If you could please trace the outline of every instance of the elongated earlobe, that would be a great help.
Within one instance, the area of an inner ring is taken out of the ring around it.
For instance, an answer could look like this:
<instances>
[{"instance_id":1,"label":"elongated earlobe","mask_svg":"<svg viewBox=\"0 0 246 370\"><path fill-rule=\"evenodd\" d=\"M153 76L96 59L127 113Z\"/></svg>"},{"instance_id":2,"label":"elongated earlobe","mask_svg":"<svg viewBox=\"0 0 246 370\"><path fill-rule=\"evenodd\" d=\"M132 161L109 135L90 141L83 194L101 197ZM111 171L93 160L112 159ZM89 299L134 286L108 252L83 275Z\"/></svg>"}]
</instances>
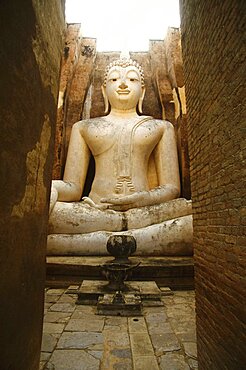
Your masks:
<instances>
[{"instance_id":1,"label":"elongated earlobe","mask_svg":"<svg viewBox=\"0 0 246 370\"><path fill-rule=\"evenodd\" d=\"M138 105L138 109L139 113L142 113L142 109L143 101L145 94L145 87L143 87L142 90L142 94L139 100Z\"/></svg>"},{"instance_id":2,"label":"elongated earlobe","mask_svg":"<svg viewBox=\"0 0 246 370\"><path fill-rule=\"evenodd\" d=\"M101 89L104 100L105 109L104 112L105 114L109 113L109 103L106 93L105 85L104 87L102 84Z\"/></svg>"}]
</instances>

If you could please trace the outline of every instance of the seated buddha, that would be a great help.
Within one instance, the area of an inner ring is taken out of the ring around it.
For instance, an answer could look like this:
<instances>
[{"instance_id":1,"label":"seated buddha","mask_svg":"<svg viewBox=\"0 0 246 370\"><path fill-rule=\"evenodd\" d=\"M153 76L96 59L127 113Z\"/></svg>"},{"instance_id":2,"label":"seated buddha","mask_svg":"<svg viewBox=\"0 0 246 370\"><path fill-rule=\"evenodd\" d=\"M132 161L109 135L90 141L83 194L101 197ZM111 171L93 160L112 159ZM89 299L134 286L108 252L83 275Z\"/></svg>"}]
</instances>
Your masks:
<instances>
[{"instance_id":1,"label":"seated buddha","mask_svg":"<svg viewBox=\"0 0 246 370\"><path fill-rule=\"evenodd\" d=\"M48 244L48 255L107 255L106 243L110 235L124 234L134 236L137 243L136 255L147 256L179 256L192 254L192 226L191 201L180 198L180 181L176 139L173 125L169 122L142 115L142 104L145 92L144 75L140 65L128 58L113 61L107 68L102 89L105 105L105 116L91 119L85 119L74 124L71 133L63 180L52 180ZM95 159L95 175L89 196L81 199L91 156Z\"/></svg>"}]
</instances>

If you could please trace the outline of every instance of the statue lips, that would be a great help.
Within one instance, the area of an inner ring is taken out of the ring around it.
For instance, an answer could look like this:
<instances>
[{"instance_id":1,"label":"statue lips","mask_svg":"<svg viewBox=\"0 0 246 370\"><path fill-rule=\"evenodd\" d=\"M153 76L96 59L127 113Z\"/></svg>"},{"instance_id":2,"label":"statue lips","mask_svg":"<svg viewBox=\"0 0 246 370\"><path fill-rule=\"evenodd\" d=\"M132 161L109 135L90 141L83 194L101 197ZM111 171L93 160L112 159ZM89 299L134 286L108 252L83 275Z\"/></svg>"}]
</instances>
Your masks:
<instances>
[{"instance_id":1,"label":"statue lips","mask_svg":"<svg viewBox=\"0 0 246 370\"><path fill-rule=\"evenodd\" d=\"M121 90L118 89L117 92L119 95L123 94L121 95L126 95L130 93L130 90L127 89Z\"/></svg>"}]
</instances>

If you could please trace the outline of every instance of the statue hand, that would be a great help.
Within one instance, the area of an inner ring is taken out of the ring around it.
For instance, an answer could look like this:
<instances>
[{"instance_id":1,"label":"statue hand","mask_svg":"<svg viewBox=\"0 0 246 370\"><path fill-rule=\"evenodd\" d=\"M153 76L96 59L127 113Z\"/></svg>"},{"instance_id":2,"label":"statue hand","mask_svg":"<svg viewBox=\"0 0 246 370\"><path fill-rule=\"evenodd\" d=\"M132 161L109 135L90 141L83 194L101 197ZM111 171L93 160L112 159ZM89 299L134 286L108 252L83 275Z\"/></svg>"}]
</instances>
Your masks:
<instances>
[{"instance_id":1,"label":"statue hand","mask_svg":"<svg viewBox=\"0 0 246 370\"><path fill-rule=\"evenodd\" d=\"M85 197L82 198L82 201L86 204L87 204L92 207L102 210L102 211L107 209L108 208L107 205L98 205L90 198L85 196Z\"/></svg>"},{"instance_id":2,"label":"statue hand","mask_svg":"<svg viewBox=\"0 0 246 370\"><path fill-rule=\"evenodd\" d=\"M136 192L132 194L120 197L108 198L102 198L100 202L104 204L108 202L107 209L111 209L117 211L127 211L128 209L135 208L157 204L171 200L177 198L179 195L179 189L172 184L166 184L153 189L146 191L142 191Z\"/></svg>"},{"instance_id":3,"label":"statue hand","mask_svg":"<svg viewBox=\"0 0 246 370\"><path fill-rule=\"evenodd\" d=\"M101 203L108 203L107 208L107 209L111 209L117 211L125 211L132 208L137 208L146 205L146 201L148 197L148 191L144 191L142 192L138 192L128 195L120 197L108 198L103 198L101 199Z\"/></svg>"}]
</instances>

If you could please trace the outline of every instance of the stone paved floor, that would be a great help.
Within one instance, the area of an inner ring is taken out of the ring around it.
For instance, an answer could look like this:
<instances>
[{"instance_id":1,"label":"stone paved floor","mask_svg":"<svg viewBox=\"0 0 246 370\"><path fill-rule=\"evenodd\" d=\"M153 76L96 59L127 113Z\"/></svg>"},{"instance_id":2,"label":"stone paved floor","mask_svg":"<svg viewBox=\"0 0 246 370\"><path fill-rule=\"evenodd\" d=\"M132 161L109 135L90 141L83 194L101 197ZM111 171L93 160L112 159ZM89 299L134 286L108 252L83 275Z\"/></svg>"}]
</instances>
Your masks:
<instances>
[{"instance_id":1,"label":"stone paved floor","mask_svg":"<svg viewBox=\"0 0 246 370\"><path fill-rule=\"evenodd\" d=\"M181 370L198 369L197 362L195 324L195 307L193 291L175 291L173 296L161 297L164 305L159 307L144 307L144 315L140 317L127 317L102 316L96 315L96 306L75 305L76 296L71 294L65 294L65 289L47 289L46 294L44 318L43 338L40 369L45 370L100 370L158 370Z\"/></svg>"}]
</instances>

